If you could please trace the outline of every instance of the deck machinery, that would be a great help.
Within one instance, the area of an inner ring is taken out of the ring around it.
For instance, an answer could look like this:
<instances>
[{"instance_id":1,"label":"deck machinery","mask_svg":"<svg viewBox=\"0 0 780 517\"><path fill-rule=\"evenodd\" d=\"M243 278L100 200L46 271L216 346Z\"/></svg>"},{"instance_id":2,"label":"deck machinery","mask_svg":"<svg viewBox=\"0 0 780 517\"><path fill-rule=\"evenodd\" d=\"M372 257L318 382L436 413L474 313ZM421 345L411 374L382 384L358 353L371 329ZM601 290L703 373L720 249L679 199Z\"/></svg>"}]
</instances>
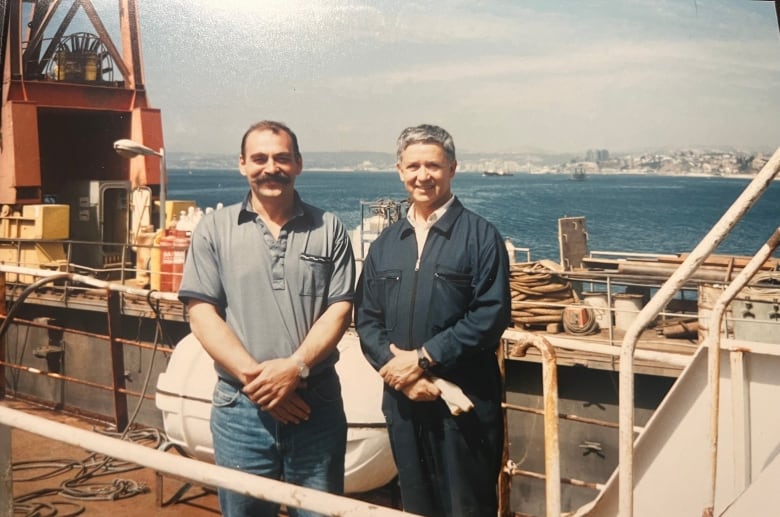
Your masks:
<instances>
[{"instance_id":1,"label":"deck machinery","mask_svg":"<svg viewBox=\"0 0 780 517\"><path fill-rule=\"evenodd\" d=\"M161 112L149 105L144 83L136 0L117 0L117 10L105 9L99 13L91 0L0 0L0 66L3 70L2 101L0 108L0 217L12 216L22 217L25 205L51 204L69 206L69 239L126 244L130 237L128 200L133 189L149 190L149 219L153 221L154 199L159 199L162 174L158 155L142 156L128 160L116 154L112 145L116 140L128 138L155 150L163 148ZM82 257L79 261L93 267L101 267L116 258L109 247L95 255ZM44 234L37 238L56 237Z\"/></svg>"}]
</instances>

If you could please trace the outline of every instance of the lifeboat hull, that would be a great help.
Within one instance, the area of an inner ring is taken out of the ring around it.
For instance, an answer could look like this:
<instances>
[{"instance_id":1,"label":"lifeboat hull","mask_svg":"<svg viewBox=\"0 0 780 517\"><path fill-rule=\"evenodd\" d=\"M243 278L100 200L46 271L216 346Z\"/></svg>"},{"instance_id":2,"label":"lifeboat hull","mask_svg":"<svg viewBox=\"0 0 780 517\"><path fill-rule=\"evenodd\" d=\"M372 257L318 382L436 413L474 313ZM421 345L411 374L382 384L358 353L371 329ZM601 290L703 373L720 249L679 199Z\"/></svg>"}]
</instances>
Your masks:
<instances>
[{"instance_id":1,"label":"lifeboat hull","mask_svg":"<svg viewBox=\"0 0 780 517\"><path fill-rule=\"evenodd\" d=\"M366 492L386 485L397 475L383 416L381 412L382 380L362 355L357 335L346 334L339 345L340 359L336 366L341 382L348 428L345 462L345 493ZM162 411L165 430L170 444L175 445L199 460L213 462L214 458L212 439L209 425L212 391L217 379L212 360L192 334L188 334L177 345L171 357L166 371L159 376L156 393L156 406Z\"/></svg>"}]
</instances>

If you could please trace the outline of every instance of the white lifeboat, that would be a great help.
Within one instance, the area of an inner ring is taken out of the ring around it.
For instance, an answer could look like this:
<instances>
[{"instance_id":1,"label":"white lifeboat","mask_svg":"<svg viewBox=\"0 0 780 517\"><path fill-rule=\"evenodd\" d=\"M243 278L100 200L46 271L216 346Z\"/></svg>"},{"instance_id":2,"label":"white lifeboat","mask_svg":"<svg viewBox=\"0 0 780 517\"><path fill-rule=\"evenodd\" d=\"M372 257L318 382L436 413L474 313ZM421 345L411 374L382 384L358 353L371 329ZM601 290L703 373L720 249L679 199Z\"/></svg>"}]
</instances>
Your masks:
<instances>
[{"instance_id":1,"label":"white lifeboat","mask_svg":"<svg viewBox=\"0 0 780 517\"><path fill-rule=\"evenodd\" d=\"M382 380L362 355L357 335L346 333L339 344L340 358L336 366L341 383L348 428L345 462L345 493L366 492L386 485L397 475L383 416L381 412ZM188 334L176 346L165 372L159 375L156 392L156 405L163 413L164 427L170 443L178 446L193 457L203 461L214 462L214 454L209 423L212 392L217 379L212 360L192 334Z\"/></svg>"}]
</instances>

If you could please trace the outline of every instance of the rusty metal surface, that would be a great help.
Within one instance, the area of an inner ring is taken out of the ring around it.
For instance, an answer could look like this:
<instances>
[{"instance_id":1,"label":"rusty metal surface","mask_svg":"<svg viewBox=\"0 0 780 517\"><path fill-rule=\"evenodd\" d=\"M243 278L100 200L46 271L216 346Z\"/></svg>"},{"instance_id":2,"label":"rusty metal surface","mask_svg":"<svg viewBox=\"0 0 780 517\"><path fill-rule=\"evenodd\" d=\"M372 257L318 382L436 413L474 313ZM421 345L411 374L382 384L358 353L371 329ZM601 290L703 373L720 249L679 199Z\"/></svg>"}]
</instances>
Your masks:
<instances>
[{"instance_id":1,"label":"rusty metal surface","mask_svg":"<svg viewBox=\"0 0 780 517\"><path fill-rule=\"evenodd\" d=\"M504 333L503 339L512 342L510 356L522 357L530 347L537 349L542 357L543 385L544 409L545 483L546 512L548 516L555 517L561 515L561 490L560 461L558 394L557 366L555 349L543 336L527 332L509 330ZM507 463L503 471L510 475L514 470L511 463ZM506 497L508 492L505 487L499 486L499 493ZM499 479L501 486L508 481L502 475ZM499 508L508 508L506 501L502 501ZM505 413L508 406L504 405Z\"/></svg>"}]
</instances>

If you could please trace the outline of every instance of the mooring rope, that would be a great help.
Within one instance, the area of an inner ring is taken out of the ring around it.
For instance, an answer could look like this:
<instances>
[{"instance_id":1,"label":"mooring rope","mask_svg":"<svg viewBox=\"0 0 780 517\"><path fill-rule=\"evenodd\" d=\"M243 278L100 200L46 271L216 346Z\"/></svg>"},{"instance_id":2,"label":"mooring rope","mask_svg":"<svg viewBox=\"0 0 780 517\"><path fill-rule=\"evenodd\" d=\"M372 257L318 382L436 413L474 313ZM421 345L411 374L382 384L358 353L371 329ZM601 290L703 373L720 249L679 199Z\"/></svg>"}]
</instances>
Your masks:
<instances>
[{"instance_id":1,"label":"mooring rope","mask_svg":"<svg viewBox=\"0 0 780 517\"><path fill-rule=\"evenodd\" d=\"M510 286L512 298L512 320L518 326L524 326L545 325L551 323L561 323L564 309L568 305L576 302L576 296L569 281L564 279L542 263L536 262L513 264L510 268Z\"/></svg>"}]
</instances>

